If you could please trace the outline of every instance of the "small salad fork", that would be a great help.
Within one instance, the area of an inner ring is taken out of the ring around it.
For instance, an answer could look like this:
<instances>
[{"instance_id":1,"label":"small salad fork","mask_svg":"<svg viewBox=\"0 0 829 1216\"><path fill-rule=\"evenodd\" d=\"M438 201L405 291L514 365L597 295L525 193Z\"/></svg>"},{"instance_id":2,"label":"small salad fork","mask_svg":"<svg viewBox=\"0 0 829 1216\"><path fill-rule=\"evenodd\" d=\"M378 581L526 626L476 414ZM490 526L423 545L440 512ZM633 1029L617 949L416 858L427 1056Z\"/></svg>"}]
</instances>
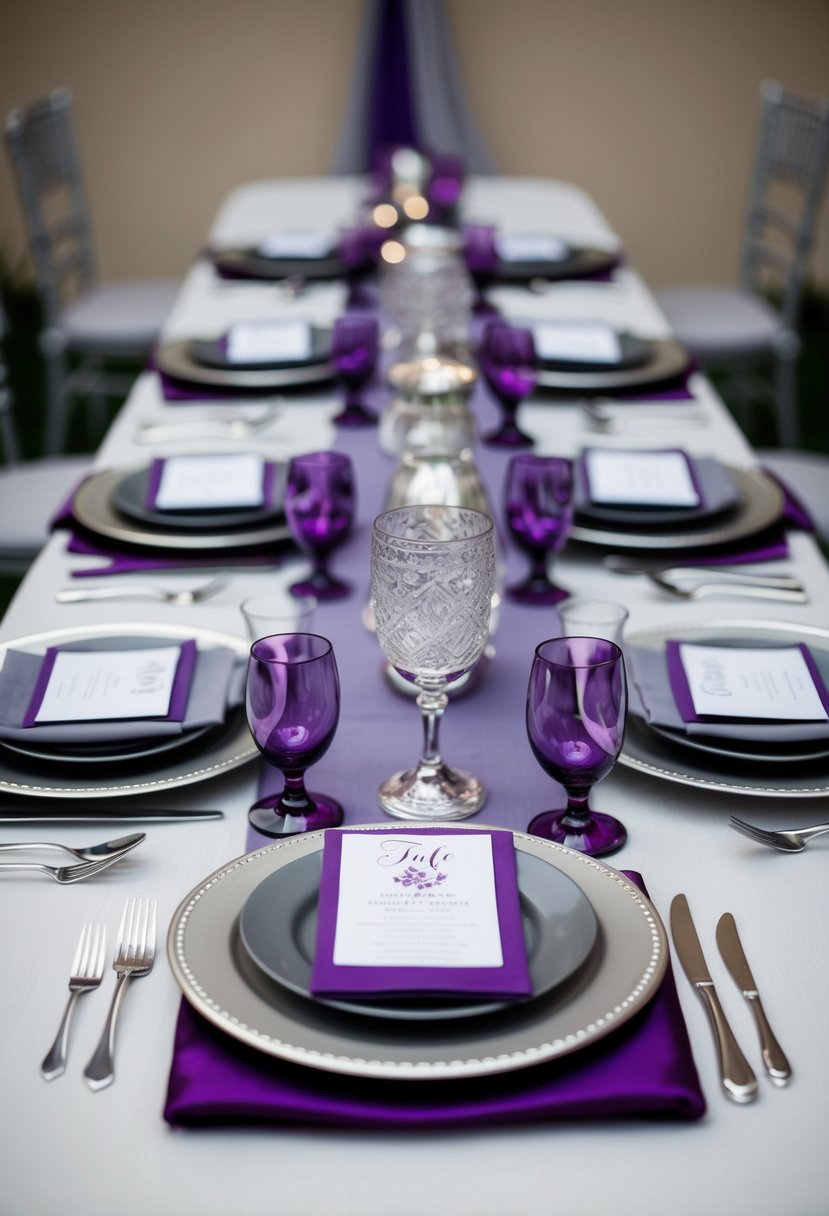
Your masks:
<instances>
[{"instance_id":1,"label":"small salad fork","mask_svg":"<svg viewBox=\"0 0 829 1216\"><path fill-rule=\"evenodd\" d=\"M109 1013L99 1042L84 1071L84 1076L92 1090L100 1090L114 1081L114 1047L116 1022L127 980L132 977L146 975L153 969L156 939L156 900L142 900L133 898L127 901L119 927L117 948L113 963L117 978Z\"/></svg>"},{"instance_id":2,"label":"small salad fork","mask_svg":"<svg viewBox=\"0 0 829 1216\"><path fill-rule=\"evenodd\" d=\"M69 1028L75 1004L79 996L100 986L103 977L106 942L106 931L105 926L86 923L82 930L72 965L69 986L70 995L54 1042L40 1066L41 1075L48 1081L55 1079L65 1071Z\"/></svg>"},{"instance_id":3,"label":"small salad fork","mask_svg":"<svg viewBox=\"0 0 829 1216\"><path fill-rule=\"evenodd\" d=\"M785 852L802 852L812 838L829 832L829 824L823 824L792 830L767 830L748 823L732 815L729 820L729 824L732 828L758 843Z\"/></svg>"}]
</instances>

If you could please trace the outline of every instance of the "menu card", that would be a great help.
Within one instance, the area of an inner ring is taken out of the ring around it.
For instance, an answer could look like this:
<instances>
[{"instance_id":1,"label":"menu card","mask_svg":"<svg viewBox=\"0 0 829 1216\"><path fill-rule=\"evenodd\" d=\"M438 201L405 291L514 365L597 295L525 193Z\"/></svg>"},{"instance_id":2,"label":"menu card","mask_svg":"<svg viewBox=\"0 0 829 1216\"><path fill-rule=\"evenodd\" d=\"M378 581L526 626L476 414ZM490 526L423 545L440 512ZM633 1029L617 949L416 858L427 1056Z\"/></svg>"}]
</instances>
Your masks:
<instances>
[{"instance_id":1,"label":"menu card","mask_svg":"<svg viewBox=\"0 0 829 1216\"><path fill-rule=\"evenodd\" d=\"M326 230L284 230L269 234L258 245L258 252L263 256L275 259L321 259L330 255L334 247L334 239L331 232Z\"/></svg>"},{"instance_id":2,"label":"menu card","mask_svg":"<svg viewBox=\"0 0 829 1216\"><path fill-rule=\"evenodd\" d=\"M553 321L539 324L534 327L534 339L536 354L539 360L550 362L592 363L614 365L621 361L622 353L619 335L611 326L600 322L579 322Z\"/></svg>"},{"instance_id":3,"label":"menu card","mask_svg":"<svg viewBox=\"0 0 829 1216\"><path fill-rule=\"evenodd\" d=\"M532 993L522 926L513 843L511 833L420 828L410 831L333 831L325 834L316 947L310 990L319 995L380 995L395 993L493 995L518 998Z\"/></svg>"},{"instance_id":4,"label":"menu card","mask_svg":"<svg viewBox=\"0 0 829 1216\"><path fill-rule=\"evenodd\" d=\"M312 354L311 329L308 321L296 320L278 320L262 322L239 322L230 327L225 338L225 352L228 362L236 364L274 363L279 362L290 363L308 361Z\"/></svg>"},{"instance_id":5,"label":"menu card","mask_svg":"<svg viewBox=\"0 0 829 1216\"><path fill-rule=\"evenodd\" d=\"M785 722L829 720L829 694L807 646L802 644L778 647L728 647L669 641L666 647L668 670L674 698L683 720L689 722L739 718Z\"/></svg>"},{"instance_id":6,"label":"menu card","mask_svg":"<svg viewBox=\"0 0 829 1216\"><path fill-rule=\"evenodd\" d=\"M501 262L556 262L564 260L570 253L570 247L560 238L547 234L523 233L525 234L502 234L495 237L496 252Z\"/></svg>"},{"instance_id":7,"label":"menu card","mask_svg":"<svg viewBox=\"0 0 829 1216\"><path fill-rule=\"evenodd\" d=\"M595 448L584 451L583 464L590 500L595 504L641 506L697 507L701 502L701 494L687 454L679 450L633 451Z\"/></svg>"},{"instance_id":8,"label":"menu card","mask_svg":"<svg viewBox=\"0 0 829 1216\"><path fill-rule=\"evenodd\" d=\"M162 511L233 509L262 507L267 503L274 467L266 463L262 456L254 453L230 453L219 455L184 455L155 460L151 467L147 491L146 505L150 509Z\"/></svg>"},{"instance_id":9,"label":"menu card","mask_svg":"<svg viewBox=\"0 0 829 1216\"><path fill-rule=\"evenodd\" d=\"M179 721L183 717L196 657L196 645L193 640L177 646L162 646L119 651L90 651L49 648L44 657L31 700L21 725L27 728L41 723L125 719L166 718Z\"/></svg>"}]
</instances>

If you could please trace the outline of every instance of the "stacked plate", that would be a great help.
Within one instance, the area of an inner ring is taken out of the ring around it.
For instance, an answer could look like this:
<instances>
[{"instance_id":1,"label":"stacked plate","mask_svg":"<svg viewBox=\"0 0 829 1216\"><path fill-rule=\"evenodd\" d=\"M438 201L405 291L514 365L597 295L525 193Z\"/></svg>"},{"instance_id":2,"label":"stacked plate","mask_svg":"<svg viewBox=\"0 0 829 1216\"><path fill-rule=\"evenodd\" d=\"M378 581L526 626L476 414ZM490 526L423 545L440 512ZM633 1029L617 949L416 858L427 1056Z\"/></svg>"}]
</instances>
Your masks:
<instances>
[{"instance_id":1,"label":"stacked plate","mask_svg":"<svg viewBox=\"0 0 829 1216\"><path fill-rule=\"evenodd\" d=\"M163 343L155 353L156 370L176 384L184 387L205 389L237 395L243 393L260 394L282 389L298 388L331 380L334 374L331 358L331 328L310 324L310 350L304 358L245 361L229 358L226 338L177 340Z\"/></svg>"},{"instance_id":2,"label":"stacked plate","mask_svg":"<svg viewBox=\"0 0 829 1216\"><path fill-rule=\"evenodd\" d=\"M541 278L551 281L607 276L619 265L620 259L618 252L601 248L560 243L556 257L539 257L500 259L495 276L499 283L523 283L535 278Z\"/></svg>"},{"instance_id":3,"label":"stacked plate","mask_svg":"<svg viewBox=\"0 0 829 1216\"><path fill-rule=\"evenodd\" d=\"M154 549L198 551L227 550L272 544L289 540L291 535L282 513L282 468L273 468L271 497L263 506L246 510L200 510L191 512L162 510L147 505L151 466L136 469L106 471L88 478L75 492L72 502L72 514L77 523L91 532L124 545Z\"/></svg>"},{"instance_id":4,"label":"stacked plate","mask_svg":"<svg viewBox=\"0 0 829 1216\"><path fill-rule=\"evenodd\" d=\"M208 877L183 900L171 923L167 946L174 975L189 1003L220 1030L265 1053L315 1069L361 1076L409 1080L484 1075L524 1068L586 1047L611 1032L645 1006L657 991L669 958L663 929L652 904L620 873L578 853L519 833L514 834L521 907L534 993L528 1000L508 1003L443 999L324 1000L311 996L309 982L314 950L323 832L290 838L238 859ZM351 830L389 830L386 823Z\"/></svg>"},{"instance_id":5,"label":"stacked plate","mask_svg":"<svg viewBox=\"0 0 829 1216\"><path fill-rule=\"evenodd\" d=\"M765 531L781 519L785 505L784 495L778 484L761 471L724 466L712 459L695 459L694 466L701 491L701 505L688 508L669 508L601 505L592 502L583 484L577 479L575 520L569 535L571 539L613 550L707 550L742 541Z\"/></svg>"},{"instance_id":6,"label":"stacked plate","mask_svg":"<svg viewBox=\"0 0 829 1216\"><path fill-rule=\"evenodd\" d=\"M10 695L3 694L4 714L0 734L0 791L17 795L58 796L65 798L113 797L176 787L198 781L243 764L257 754L248 730L243 705L244 676L247 645L239 638L198 627L143 623L80 626L23 636L0 644L0 663L12 666L35 662L51 648L93 651L133 650L196 641L196 672L183 721L169 730L159 729L154 721L144 730L140 722L94 723L94 730L60 728L45 730L36 726L15 730ZM198 712L193 701L199 679Z\"/></svg>"},{"instance_id":7,"label":"stacked plate","mask_svg":"<svg viewBox=\"0 0 829 1216\"><path fill-rule=\"evenodd\" d=\"M735 618L680 624L633 633L624 640L630 677L631 699L625 743L619 763L664 779L703 788L761 796L815 797L829 794L829 742L825 734L809 730L788 732L789 739L770 739L767 731L753 730L750 724L727 733L712 726L704 733L649 720L648 686L658 676L660 664L653 661L663 655L668 641L693 642L712 646L777 647L806 643L824 683L829 685L829 629L795 623Z\"/></svg>"}]
</instances>

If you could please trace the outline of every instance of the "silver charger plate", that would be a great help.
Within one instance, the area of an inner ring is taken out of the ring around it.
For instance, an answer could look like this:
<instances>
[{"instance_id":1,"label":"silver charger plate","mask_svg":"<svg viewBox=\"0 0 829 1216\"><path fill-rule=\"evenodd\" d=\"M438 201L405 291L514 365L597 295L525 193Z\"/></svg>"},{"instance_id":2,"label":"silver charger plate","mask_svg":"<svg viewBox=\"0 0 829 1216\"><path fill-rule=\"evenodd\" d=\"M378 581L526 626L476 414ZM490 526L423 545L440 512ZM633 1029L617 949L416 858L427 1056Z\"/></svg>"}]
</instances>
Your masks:
<instances>
[{"instance_id":1,"label":"silver charger plate","mask_svg":"<svg viewBox=\"0 0 829 1216\"><path fill-rule=\"evenodd\" d=\"M244 706L231 712L223 725L210 728L202 738L206 747L200 748L198 738L188 747L145 758L139 770L121 771L114 759L110 766L97 764L88 769L77 762L66 765L65 771L58 773L58 765L50 761L50 773L45 771L42 759L34 761L5 749L0 750L0 794L81 799L123 797L172 789L202 781L240 766L259 755L247 727ZM194 639L199 647L223 646L234 650L241 656L247 656L248 643L241 638L196 626L146 622L118 622L52 630L6 640L0 643L0 663L9 648L44 653L47 647L94 638L129 635L149 639Z\"/></svg>"},{"instance_id":2,"label":"silver charger plate","mask_svg":"<svg viewBox=\"0 0 829 1216\"><path fill-rule=\"evenodd\" d=\"M226 369L206 366L193 356L191 339L167 342L161 345L155 355L156 366L159 371L177 380L214 389L225 389L229 391L267 391L321 383L332 379L336 373L332 363L328 360L312 363L258 370L246 369Z\"/></svg>"},{"instance_id":3,"label":"silver charger plate","mask_svg":"<svg viewBox=\"0 0 829 1216\"><path fill-rule=\"evenodd\" d=\"M243 906L239 924L242 945L256 965L278 982L302 996L358 1015L419 1021L478 1016L512 1006L513 1002L456 998L415 998L339 999L314 997L309 989L315 949L322 851L301 856L261 882ZM569 877L531 854L519 851L515 857L524 937L535 999L570 977L585 962L595 942L598 928L594 911L581 890Z\"/></svg>"},{"instance_id":4,"label":"silver charger plate","mask_svg":"<svg viewBox=\"0 0 829 1216\"><path fill-rule=\"evenodd\" d=\"M108 470L91 476L76 490L72 502L72 511L77 523L92 532L128 545L159 549L212 551L218 549L228 550L242 547L267 545L292 539L290 529L286 523L269 520L259 526L200 532L195 530L177 532L168 527L154 527L126 517L117 508L114 501L115 492L120 485L141 470L128 469L124 470Z\"/></svg>"},{"instance_id":5,"label":"silver charger plate","mask_svg":"<svg viewBox=\"0 0 829 1216\"><path fill-rule=\"evenodd\" d=\"M726 466L739 491L739 500L727 515L698 529L666 526L648 527L644 522L635 530L626 531L621 528L597 527L579 523L571 527L567 538L584 543L600 545L608 550L695 549L715 547L741 540L761 532L778 521L783 513L785 502L781 487L762 471Z\"/></svg>"},{"instance_id":6,"label":"silver charger plate","mask_svg":"<svg viewBox=\"0 0 829 1216\"><path fill-rule=\"evenodd\" d=\"M755 796L805 798L829 795L829 764L810 763L807 769L798 766L793 775L790 766L764 767L760 775L756 775L756 758L736 759L703 751L680 754L642 719L631 713L619 763L658 778L704 789ZM724 618L656 627L626 635L626 644L663 648L669 639L710 644L723 637L738 638L746 645L807 643L814 649L829 651L829 629L800 623L741 618Z\"/></svg>"},{"instance_id":7,"label":"silver charger plate","mask_svg":"<svg viewBox=\"0 0 829 1216\"><path fill-rule=\"evenodd\" d=\"M244 855L216 870L186 896L172 917L167 940L168 956L174 978L193 1008L219 1029L265 1054L325 1072L411 1081L487 1075L513 1071L572 1053L605 1037L640 1011L655 996L669 961L665 931L651 902L625 876L590 857L522 833L513 833L517 850L532 854L572 878L592 905L598 924L597 942L588 960L575 976L545 996L480 1018L416 1022L358 1017L293 994L251 964L241 944L238 925L241 909L258 884L299 857L322 850L323 831L288 838L270 847ZM388 830L388 824L362 825L359 830ZM460 825L472 831L485 825Z\"/></svg>"},{"instance_id":8,"label":"silver charger plate","mask_svg":"<svg viewBox=\"0 0 829 1216\"><path fill-rule=\"evenodd\" d=\"M646 361L631 367L616 367L603 371L595 369L577 370L539 366L537 388L584 395L591 395L653 386L678 378L688 371L691 365L691 358L687 348L674 339L653 339L648 341L650 356Z\"/></svg>"}]
</instances>

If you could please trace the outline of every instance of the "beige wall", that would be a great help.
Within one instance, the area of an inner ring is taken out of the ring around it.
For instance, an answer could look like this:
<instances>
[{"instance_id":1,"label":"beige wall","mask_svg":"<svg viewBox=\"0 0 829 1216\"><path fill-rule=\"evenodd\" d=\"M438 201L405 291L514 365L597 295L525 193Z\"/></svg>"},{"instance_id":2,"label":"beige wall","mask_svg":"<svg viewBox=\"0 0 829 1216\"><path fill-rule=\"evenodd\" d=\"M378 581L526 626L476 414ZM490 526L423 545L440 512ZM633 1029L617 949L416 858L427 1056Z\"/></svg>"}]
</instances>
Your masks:
<instances>
[{"instance_id":1,"label":"beige wall","mask_svg":"<svg viewBox=\"0 0 829 1216\"><path fill-rule=\"evenodd\" d=\"M652 283L723 278L736 272L739 235L756 129L758 84L767 76L804 95L829 97L829 0L444 0L470 102L502 172L569 178L588 189L620 232L633 258ZM327 172L342 119L363 0L0 0L0 112L33 99L59 84L73 88L102 274L108 277L142 273L181 273L195 255L223 196L238 183L258 177ZM8 261L24 246L19 210L5 156L0 163L0 247ZM829 209L824 205L816 269L829 287Z\"/></svg>"}]
</instances>

